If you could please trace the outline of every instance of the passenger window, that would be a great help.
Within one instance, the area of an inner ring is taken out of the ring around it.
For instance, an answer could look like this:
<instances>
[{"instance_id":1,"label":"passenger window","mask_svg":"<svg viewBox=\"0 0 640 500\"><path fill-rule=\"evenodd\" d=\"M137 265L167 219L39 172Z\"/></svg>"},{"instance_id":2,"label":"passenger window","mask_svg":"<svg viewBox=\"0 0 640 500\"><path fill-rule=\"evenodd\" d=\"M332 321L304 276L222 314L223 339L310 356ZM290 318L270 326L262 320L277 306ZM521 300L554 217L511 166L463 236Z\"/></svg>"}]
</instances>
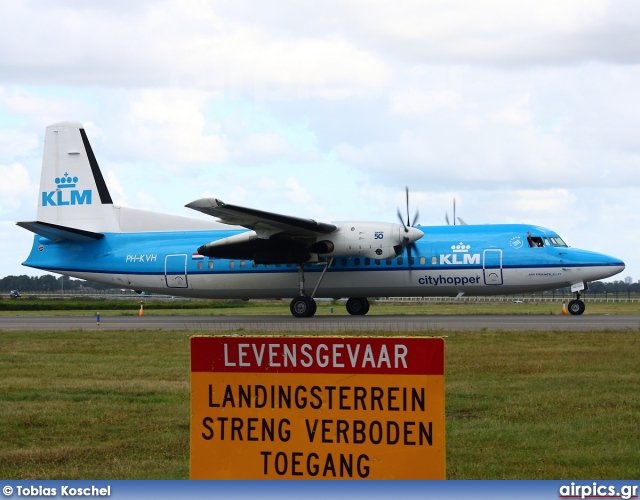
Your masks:
<instances>
[{"instance_id":1,"label":"passenger window","mask_svg":"<svg viewBox=\"0 0 640 500\"><path fill-rule=\"evenodd\" d=\"M432 256L431 259L431 264L433 265L437 265L437 256Z\"/></svg>"},{"instance_id":2,"label":"passenger window","mask_svg":"<svg viewBox=\"0 0 640 500\"><path fill-rule=\"evenodd\" d=\"M364 264L365 266L369 266L370 264L370 258L365 258L364 260Z\"/></svg>"},{"instance_id":3,"label":"passenger window","mask_svg":"<svg viewBox=\"0 0 640 500\"><path fill-rule=\"evenodd\" d=\"M355 258L354 260L354 264L355 266L359 266L360 264L360 258Z\"/></svg>"},{"instance_id":4,"label":"passenger window","mask_svg":"<svg viewBox=\"0 0 640 500\"><path fill-rule=\"evenodd\" d=\"M426 263L426 257L422 256L423 257L420 257L419 261L420 265L425 265Z\"/></svg>"},{"instance_id":5,"label":"passenger window","mask_svg":"<svg viewBox=\"0 0 640 500\"><path fill-rule=\"evenodd\" d=\"M341 264L342 266L346 266L347 264L347 260L346 258L342 258L341 260Z\"/></svg>"},{"instance_id":6,"label":"passenger window","mask_svg":"<svg viewBox=\"0 0 640 500\"><path fill-rule=\"evenodd\" d=\"M403 257L398 257L397 259L397 263L398 265L402 265L404 261Z\"/></svg>"},{"instance_id":7,"label":"passenger window","mask_svg":"<svg viewBox=\"0 0 640 500\"><path fill-rule=\"evenodd\" d=\"M235 261L229 261L229 268L233 268L231 269L235 268Z\"/></svg>"},{"instance_id":8,"label":"passenger window","mask_svg":"<svg viewBox=\"0 0 640 500\"><path fill-rule=\"evenodd\" d=\"M197 268L199 269L203 269L203 265L204 265L203 261L199 261L197 264Z\"/></svg>"},{"instance_id":9,"label":"passenger window","mask_svg":"<svg viewBox=\"0 0 640 500\"><path fill-rule=\"evenodd\" d=\"M246 267L246 263L243 259L243 261L240 261L240 268L244 268Z\"/></svg>"},{"instance_id":10,"label":"passenger window","mask_svg":"<svg viewBox=\"0 0 640 500\"><path fill-rule=\"evenodd\" d=\"M213 269L214 265L214 261L213 260L209 260L208 264L208 268L211 269Z\"/></svg>"}]
</instances>

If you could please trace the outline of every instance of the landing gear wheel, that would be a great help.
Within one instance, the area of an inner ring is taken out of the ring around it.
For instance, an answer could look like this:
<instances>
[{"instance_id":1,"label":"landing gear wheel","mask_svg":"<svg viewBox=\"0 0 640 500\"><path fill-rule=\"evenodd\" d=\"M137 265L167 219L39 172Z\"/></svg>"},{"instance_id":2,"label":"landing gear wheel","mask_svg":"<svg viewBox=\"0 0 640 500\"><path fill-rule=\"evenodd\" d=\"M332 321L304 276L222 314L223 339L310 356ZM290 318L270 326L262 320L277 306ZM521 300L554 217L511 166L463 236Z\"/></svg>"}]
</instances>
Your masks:
<instances>
[{"instance_id":1,"label":"landing gear wheel","mask_svg":"<svg viewBox=\"0 0 640 500\"><path fill-rule=\"evenodd\" d=\"M582 315L585 310L585 305L583 301L582 300L574 299L569 302L568 307L568 311L573 315Z\"/></svg>"},{"instance_id":2,"label":"landing gear wheel","mask_svg":"<svg viewBox=\"0 0 640 500\"><path fill-rule=\"evenodd\" d=\"M367 298L351 298L347 300L346 306L347 312L351 315L364 315L368 312L370 307L369 302Z\"/></svg>"},{"instance_id":3,"label":"landing gear wheel","mask_svg":"<svg viewBox=\"0 0 640 500\"><path fill-rule=\"evenodd\" d=\"M304 296L298 296L291 301L290 306L290 310L293 316L298 318L307 317L312 317L316 313L317 307L316 302L312 299L308 297Z\"/></svg>"}]
</instances>

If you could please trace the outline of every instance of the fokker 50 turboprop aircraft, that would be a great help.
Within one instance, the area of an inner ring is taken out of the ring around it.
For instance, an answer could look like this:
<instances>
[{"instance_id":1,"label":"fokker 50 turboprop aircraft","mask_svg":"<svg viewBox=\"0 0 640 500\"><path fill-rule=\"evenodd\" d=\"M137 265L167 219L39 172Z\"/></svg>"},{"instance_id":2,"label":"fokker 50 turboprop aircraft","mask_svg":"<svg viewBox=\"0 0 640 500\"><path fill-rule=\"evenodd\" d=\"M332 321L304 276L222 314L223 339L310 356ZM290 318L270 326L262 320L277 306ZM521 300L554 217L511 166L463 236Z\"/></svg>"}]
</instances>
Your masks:
<instances>
[{"instance_id":1,"label":"fokker 50 turboprop aircraft","mask_svg":"<svg viewBox=\"0 0 640 500\"><path fill-rule=\"evenodd\" d=\"M35 268L130 289L185 297L239 299L293 297L290 308L295 317L312 317L316 311L314 297L347 298L347 311L354 315L366 314L370 306L367 297L390 296L477 296L537 292L570 286L576 297L567 307L572 314L582 314L585 307L579 296L587 282L606 278L621 272L625 266L621 260L597 253L568 247L554 231L532 225L490 225L416 226L409 221L407 192L407 222L396 223L355 221L326 223L226 204L216 198L202 198L185 206L216 217L218 221L168 215L115 206L81 123L63 122L49 126L46 132L37 217L37 221L17 223L36 234L30 255L24 264Z\"/></svg>"}]
</instances>

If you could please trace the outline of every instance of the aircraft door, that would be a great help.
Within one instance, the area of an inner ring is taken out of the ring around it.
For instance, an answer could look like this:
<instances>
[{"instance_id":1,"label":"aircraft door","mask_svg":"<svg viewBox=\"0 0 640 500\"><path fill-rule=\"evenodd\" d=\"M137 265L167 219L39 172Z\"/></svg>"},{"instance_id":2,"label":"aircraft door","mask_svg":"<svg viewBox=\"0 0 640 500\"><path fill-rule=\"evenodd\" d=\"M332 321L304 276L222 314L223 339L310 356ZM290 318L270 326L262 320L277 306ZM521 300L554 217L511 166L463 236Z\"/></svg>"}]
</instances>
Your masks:
<instances>
[{"instance_id":1,"label":"aircraft door","mask_svg":"<svg viewBox=\"0 0 640 500\"><path fill-rule=\"evenodd\" d=\"M187 275L187 254L172 254L165 257L165 279L167 287L172 288L188 288Z\"/></svg>"},{"instance_id":2,"label":"aircraft door","mask_svg":"<svg viewBox=\"0 0 640 500\"><path fill-rule=\"evenodd\" d=\"M503 285L502 260L502 249L485 249L483 253L483 265L484 285Z\"/></svg>"}]
</instances>

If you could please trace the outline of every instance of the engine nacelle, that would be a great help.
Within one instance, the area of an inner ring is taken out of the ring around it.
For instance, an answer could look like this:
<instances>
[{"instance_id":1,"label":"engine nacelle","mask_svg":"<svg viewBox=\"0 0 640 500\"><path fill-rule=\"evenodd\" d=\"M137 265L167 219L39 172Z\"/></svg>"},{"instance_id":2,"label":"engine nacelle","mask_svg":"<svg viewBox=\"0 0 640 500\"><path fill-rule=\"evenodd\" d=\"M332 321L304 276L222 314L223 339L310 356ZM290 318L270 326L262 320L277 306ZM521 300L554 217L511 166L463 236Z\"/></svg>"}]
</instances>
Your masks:
<instances>
[{"instance_id":1,"label":"engine nacelle","mask_svg":"<svg viewBox=\"0 0 640 500\"><path fill-rule=\"evenodd\" d=\"M375 259L384 259L396 257L403 251L405 246L417 240L423 236L422 231L409 227L405 232L405 227L399 224L372 222L343 222L335 223L337 229L328 235L324 235L309 247L309 251L328 257L343 257L360 256Z\"/></svg>"},{"instance_id":2,"label":"engine nacelle","mask_svg":"<svg viewBox=\"0 0 640 500\"><path fill-rule=\"evenodd\" d=\"M262 239L255 231L248 231L210 242L199 247L198 252L202 255L214 258L239 259L253 260L257 263L271 264L284 263L316 262L319 257L345 257L360 256L378 260L396 257L409 245L423 236L423 231L410 227L406 228L400 224L372 222L344 222L335 224L337 229L330 233L320 236L312 243L300 239L274 236Z\"/></svg>"}]
</instances>

